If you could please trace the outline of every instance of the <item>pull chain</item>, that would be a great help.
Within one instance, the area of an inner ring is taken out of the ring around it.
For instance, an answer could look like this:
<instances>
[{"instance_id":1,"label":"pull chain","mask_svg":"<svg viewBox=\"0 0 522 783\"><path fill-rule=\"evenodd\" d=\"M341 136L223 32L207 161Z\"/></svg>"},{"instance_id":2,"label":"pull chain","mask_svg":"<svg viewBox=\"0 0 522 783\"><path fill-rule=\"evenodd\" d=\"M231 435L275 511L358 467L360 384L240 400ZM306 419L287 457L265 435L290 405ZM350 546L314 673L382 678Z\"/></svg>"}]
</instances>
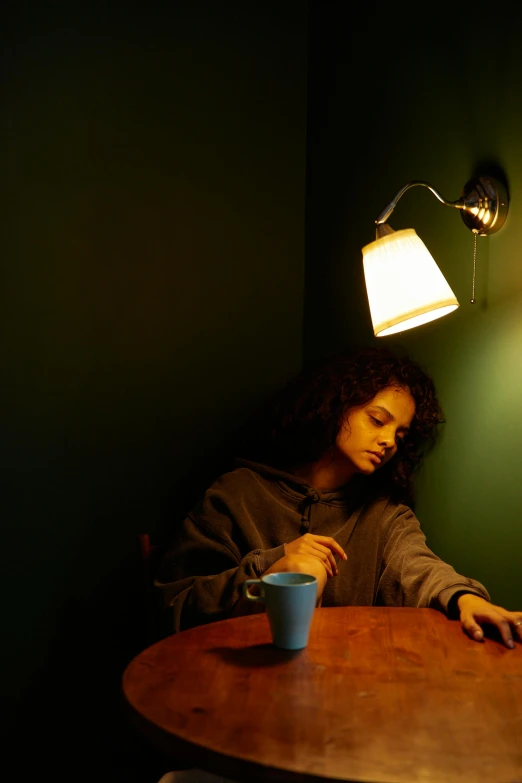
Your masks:
<instances>
[{"instance_id":1,"label":"pull chain","mask_svg":"<svg viewBox=\"0 0 522 783\"><path fill-rule=\"evenodd\" d=\"M476 268L476 262L477 242L477 238L478 232L472 229L474 236L473 262L473 269L472 292L472 297L470 301L471 304L475 304L476 300L475 299L475 290Z\"/></svg>"}]
</instances>

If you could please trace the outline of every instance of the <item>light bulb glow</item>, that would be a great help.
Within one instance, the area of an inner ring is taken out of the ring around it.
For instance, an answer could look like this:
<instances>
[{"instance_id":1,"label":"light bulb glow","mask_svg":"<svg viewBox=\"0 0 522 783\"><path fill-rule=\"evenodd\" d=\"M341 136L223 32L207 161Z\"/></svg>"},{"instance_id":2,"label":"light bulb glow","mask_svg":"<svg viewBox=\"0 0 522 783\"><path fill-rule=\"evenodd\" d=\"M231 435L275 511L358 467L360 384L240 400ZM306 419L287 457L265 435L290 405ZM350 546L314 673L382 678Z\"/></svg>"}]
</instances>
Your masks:
<instances>
[{"instance_id":1,"label":"light bulb glow","mask_svg":"<svg viewBox=\"0 0 522 783\"><path fill-rule=\"evenodd\" d=\"M459 303L436 263L424 244L412 228L393 232L365 246L362 251L365 278L371 317L375 336L385 336L409 329L443 316L458 308Z\"/></svg>"}]
</instances>

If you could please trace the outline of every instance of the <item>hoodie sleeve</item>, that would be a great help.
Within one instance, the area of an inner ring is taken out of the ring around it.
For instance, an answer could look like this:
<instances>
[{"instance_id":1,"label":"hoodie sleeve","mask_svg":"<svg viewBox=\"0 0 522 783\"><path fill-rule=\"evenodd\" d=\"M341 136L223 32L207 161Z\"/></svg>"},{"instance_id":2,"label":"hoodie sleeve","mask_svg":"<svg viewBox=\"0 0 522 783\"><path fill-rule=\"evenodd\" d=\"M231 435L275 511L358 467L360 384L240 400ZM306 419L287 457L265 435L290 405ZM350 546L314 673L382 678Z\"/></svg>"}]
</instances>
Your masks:
<instances>
[{"instance_id":1,"label":"hoodie sleeve","mask_svg":"<svg viewBox=\"0 0 522 783\"><path fill-rule=\"evenodd\" d=\"M448 564L443 561L429 549L417 518L411 509L405 506L399 506L390 526L385 544L381 571L378 588L377 602L382 605L437 608L447 614L450 614L450 601L458 593L472 593L489 601L490 597L485 587L477 581L460 575Z\"/></svg>"},{"instance_id":2,"label":"hoodie sleeve","mask_svg":"<svg viewBox=\"0 0 522 783\"><path fill-rule=\"evenodd\" d=\"M163 607L168 616L166 620L166 633L175 633L188 628L229 617L237 610L242 594L242 583L248 578L259 578L271 565L284 556L284 545L268 549L261 549L256 527L245 504L233 499L231 508L225 493L214 487L208 490L200 504L185 519L172 545L164 555L154 584L162 595ZM259 604L254 603L243 610L259 611Z\"/></svg>"}]
</instances>

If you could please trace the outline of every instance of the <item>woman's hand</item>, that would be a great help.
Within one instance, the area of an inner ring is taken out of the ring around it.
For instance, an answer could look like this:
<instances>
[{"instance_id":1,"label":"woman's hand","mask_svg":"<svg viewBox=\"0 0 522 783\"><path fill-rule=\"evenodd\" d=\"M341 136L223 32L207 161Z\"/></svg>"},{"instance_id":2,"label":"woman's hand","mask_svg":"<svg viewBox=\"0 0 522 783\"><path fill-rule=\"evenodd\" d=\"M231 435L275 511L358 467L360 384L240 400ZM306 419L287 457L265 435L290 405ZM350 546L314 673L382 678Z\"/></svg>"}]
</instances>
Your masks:
<instances>
[{"instance_id":1,"label":"woman's hand","mask_svg":"<svg viewBox=\"0 0 522 783\"><path fill-rule=\"evenodd\" d=\"M332 537L316 535L307 533L298 539L284 545L285 551L285 556L273 564L263 575L280 572L297 572L311 574L317 578L317 606L321 606L323 590L328 579L338 574L338 570L334 555L337 555L346 561L347 557L343 549Z\"/></svg>"},{"instance_id":2,"label":"woman's hand","mask_svg":"<svg viewBox=\"0 0 522 783\"><path fill-rule=\"evenodd\" d=\"M327 582L328 574L325 565L321 559L308 554L291 554L285 556L277 561L268 569L263 574L263 576L273 573L284 572L292 572L308 574L317 578L317 606L321 606L323 592ZM254 602L247 602L251 604Z\"/></svg>"},{"instance_id":3,"label":"woman's hand","mask_svg":"<svg viewBox=\"0 0 522 783\"><path fill-rule=\"evenodd\" d=\"M473 639L477 641L482 641L484 637L484 632L481 627L482 624L496 627L505 645L510 649L514 648L513 634L518 641L522 641L522 612L511 612L499 606L494 605L479 596L469 593L458 596L457 603L460 613L460 621L466 633Z\"/></svg>"},{"instance_id":4,"label":"woman's hand","mask_svg":"<svg viewBox=\"0 0 522 783\"><path fill-rule=\"evenodd\" d=\"M340 545L331 537L327 536L323 536L306 533L301 537L289 543L284 544L285 550L285 556L296 555L310 555L321 561L329 577L332 577L338 574L338 571L335 554L344 560L348 559L346 554Z\"/></svg>"}]
</instances>

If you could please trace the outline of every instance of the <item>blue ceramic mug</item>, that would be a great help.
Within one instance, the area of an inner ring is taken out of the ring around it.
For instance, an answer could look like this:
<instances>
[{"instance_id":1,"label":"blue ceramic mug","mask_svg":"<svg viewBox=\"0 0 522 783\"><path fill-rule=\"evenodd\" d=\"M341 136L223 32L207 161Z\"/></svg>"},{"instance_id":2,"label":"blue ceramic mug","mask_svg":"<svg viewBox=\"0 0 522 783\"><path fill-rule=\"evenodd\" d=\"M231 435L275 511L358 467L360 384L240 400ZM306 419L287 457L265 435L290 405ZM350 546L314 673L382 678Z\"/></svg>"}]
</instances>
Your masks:
<instances>
[{"instance_id":1,"label":"blue ceramic mug","mask_svg":"<svg viewBox=\"0 0 522 783\"><path fill-rule=\"evenodd\" d=\"M248 579L243 584L243 594L247 600L264 602L274 644L282 649L293 650L301 649L307 646L311 624L317 600L317 578L311 575L300 573L281 572L269 574L258 579ZM260 591L260 595L251 595L250 590L250 585L257 585Z\"/></svg>"}]
</instances>

